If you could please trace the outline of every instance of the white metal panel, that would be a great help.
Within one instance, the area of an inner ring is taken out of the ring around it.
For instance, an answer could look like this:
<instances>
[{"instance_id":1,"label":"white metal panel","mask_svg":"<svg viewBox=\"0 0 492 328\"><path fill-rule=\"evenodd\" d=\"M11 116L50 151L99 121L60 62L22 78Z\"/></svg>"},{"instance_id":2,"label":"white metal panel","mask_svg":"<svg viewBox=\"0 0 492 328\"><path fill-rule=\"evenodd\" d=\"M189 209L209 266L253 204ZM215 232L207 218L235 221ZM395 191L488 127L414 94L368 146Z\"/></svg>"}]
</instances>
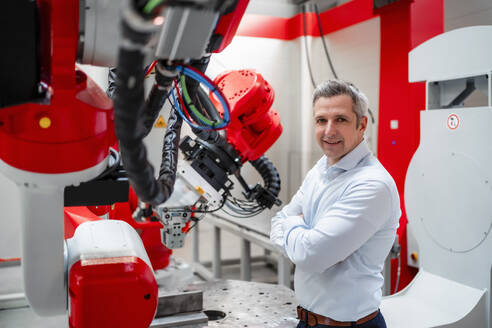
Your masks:
<instances>
[{"instance_id":1,"label":"white metal panel","mask_svg":"<svg viewBox=\"0 0 492 328\"><path fill-rule=\"evenodd\" d=\"M91 168L82 171L60 174L42 174L24 171L13 167L0 160L0 172L16 182L19 188L20 201L22 205L20 214L21 228L21 233L17 238L21 238L22 252L22 266L26 296L33 310L40 315L51 315L64 313L66 309L66 291L64 283L63 228L63 195L64 187L87 181L97 176L107 167L108 157Z\"/></svg>"},{"instance_id":2,"label":"white metal panel","mask_svg":"<svg viewBox=\"0 0 492 328\"><path fill-rule=\"evenodd\" d=\"M421 111L421 132L420 145L412 159L408 169L405 185L405 205L409 222L420 249L420 265L427 271L479 289L489 289L491 280L492 254L491 218L492 208L492 175L488 167L492 159L492 149L487 132L492 124L492 110L488 108L448 109ZM450 114L458 115L460 123L455 130L449 129L446 123Z\"/></svg>"},{"instance_id":3,"label":"white metal panel","mask_svg":"<svg viewBox=\"0 0 492 328\"><path fill-rule=\"evenodd\" d=\"M400 292L391 296L383 297L381 309L388 327L406 328L427 327L457 328L470 327L486 327L485 316L486 311L485 290L476 289L430 273L422 269L407 287Z\"/></svg>"},{"instance_id":4,"label":"white metal panel","mask_svg":"<svg viewBox=\"0 0 492 328\"><path fill-rule=\"evenodd\" d=\"M423 43L412 50L409 54L409 82L428 81L435 81L452 79L481 74L489 71L492 66L492 42L486 42L492 40L492 26L474 26L454 30L437 36Z\"/></svg>"},{"instance_id":5,"label":"white metal panel","mask_svg":"<svg viewBox=\"0 0 492 328\"><path fill-rule=\"evenodd\" d=\"M77 262L86 260L128 256L141 258L152 270L152 266L141 239L137 232L127 222L119 220L100 220L98 221L91 221L85 222L78 226L75 231L74 236L66 241L67 249L67 267L69 271L71 266Z\"/></svg>"},{"instance_id":6,"label":"white metal panel","mask_svg":"<svg viewBox=\"0 0 492 328\"><path fill-rule=\"evenodd\" d=\"M492 1L488 0L445 0L444 7L444 13L445 31L449 31L458 28L469 26L484 25L488 25L492 24Z\"/></svg>"}]
</instances>

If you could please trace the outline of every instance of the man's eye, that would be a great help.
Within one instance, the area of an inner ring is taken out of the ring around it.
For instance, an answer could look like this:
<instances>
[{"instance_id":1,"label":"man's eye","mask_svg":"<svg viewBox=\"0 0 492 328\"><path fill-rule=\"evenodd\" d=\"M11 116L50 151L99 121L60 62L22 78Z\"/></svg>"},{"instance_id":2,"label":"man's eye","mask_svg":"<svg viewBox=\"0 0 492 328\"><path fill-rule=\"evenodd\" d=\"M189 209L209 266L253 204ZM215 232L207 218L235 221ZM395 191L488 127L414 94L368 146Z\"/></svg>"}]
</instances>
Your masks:
<instances>
[{"instance_id":1,"label":"man's eye","mask_svg":"<svg viewBox=\"0 0 492 328\"><path fill-rule=\"evenodd\" d=\"M344 118L337 118L338 123L339 122L343 122L348 121Z\"/></svg>"},{"instance_id":2,"label":"man's eye","mask_svg":"<svg viewBox=\"0 0 492 328\"><path fill-rule=\"evenodd\" d=\"M317 118L316 123L319 124L326 122L326 120L324 119L318 119Z\"/></svg>"}]
</instances>

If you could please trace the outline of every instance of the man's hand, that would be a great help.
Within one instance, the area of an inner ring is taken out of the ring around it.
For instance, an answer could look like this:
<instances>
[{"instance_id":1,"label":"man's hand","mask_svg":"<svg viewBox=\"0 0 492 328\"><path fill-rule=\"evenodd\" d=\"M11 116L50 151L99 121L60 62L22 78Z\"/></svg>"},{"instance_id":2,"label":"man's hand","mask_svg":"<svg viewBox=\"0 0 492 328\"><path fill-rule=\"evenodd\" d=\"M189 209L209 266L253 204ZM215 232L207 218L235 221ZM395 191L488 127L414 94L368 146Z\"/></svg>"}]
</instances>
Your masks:
<instances>
[{"instance_id":1,"label":"man's hand","mask_svg":"<svg viewBox=\"0 0 492 328\"><path fill-rule=\"evenodd\" d=\"M300 217L305 221L305 219L303 213L299 214Z\"/></svg>"}]
</instances>

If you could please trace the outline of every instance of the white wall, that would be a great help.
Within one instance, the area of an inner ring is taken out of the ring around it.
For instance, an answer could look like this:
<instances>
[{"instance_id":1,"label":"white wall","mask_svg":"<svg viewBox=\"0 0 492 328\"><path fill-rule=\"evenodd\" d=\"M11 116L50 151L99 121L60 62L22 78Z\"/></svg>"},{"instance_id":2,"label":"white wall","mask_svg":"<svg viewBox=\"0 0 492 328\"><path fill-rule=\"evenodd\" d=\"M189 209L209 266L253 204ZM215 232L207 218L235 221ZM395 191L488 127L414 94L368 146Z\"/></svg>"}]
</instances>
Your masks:
<instances>
[{"instance_id":1,"label":"white wall","mask_svg":"<svg viewBox=\"0 0 492 328\"><path fill-rule=\"evenodd\" d=\"M325 41L336 73L338 78L352 82L368 97L371 110L374 115L375 125L370 122L365 136L373 153L377 155L377 131L379 96L380 24L380 19L377 17L338 31L325 35ZM310 57L315 82L319 83L325 80L334 78L329 66L320 37L308 37ZM311 115L304 119L306 131L312 129L311 95L313 90L308 74L303 41L301 37L299 44L302 54L300 66L301 65L303 73L302 102L305 107L304 113ZM311 158L305 159L307 167L311 167L322 154L313 136L310 132L305 138L304 148L307 154L313 154Z\"/></svg>"}]
</instances>

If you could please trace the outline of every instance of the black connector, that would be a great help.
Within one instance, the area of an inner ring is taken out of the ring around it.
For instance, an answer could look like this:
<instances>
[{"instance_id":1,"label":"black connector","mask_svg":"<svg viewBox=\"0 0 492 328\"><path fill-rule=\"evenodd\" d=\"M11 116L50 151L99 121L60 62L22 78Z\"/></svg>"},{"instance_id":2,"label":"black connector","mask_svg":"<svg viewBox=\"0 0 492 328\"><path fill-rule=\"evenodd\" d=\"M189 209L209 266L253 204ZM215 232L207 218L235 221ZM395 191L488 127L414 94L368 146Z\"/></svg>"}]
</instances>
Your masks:
<instances>
[{"instance_id":1,"label":"black connector","mask_svg":"<svg viewBox=\"0 0 492 328\"><path fill-rule=\"evenodd\" d=\"M262 207L271 209L274 205L280 206L282 203L272 192L257 184L251 191L249 195L248 199L252 200L252 199L256 200L258 204Z\"/></svg>"},{"instance_id":2,"label":"black connector","mask_svg":"<svg viewBox=\"0 0 492 328\"><path fill-rule=\"evenodd\" d=\"M227 176L237 171L241 166L240 160L236 161L237 155L233 148L225 141L219 144L211 144L198 139L194 140L186 135L179 146L185 156L185 160L190 161L193 168L213 187L218 191L222 189L227 190L233 184Z\"/></svg>"},{"instance_id":3,"label":"black connector","mask_svg":"<svg viewBox=\"0 0 492 328\"><path fill-rule=\"evenodd\" d=\"M257 171L259 172L263 179L265 184L265 189L269 191L273 196L277 197L280 191L280 186L281 184L280 177L277 170L271 161L264 155L256 160L250 162Z\"/></svg>"}]
</instances>

